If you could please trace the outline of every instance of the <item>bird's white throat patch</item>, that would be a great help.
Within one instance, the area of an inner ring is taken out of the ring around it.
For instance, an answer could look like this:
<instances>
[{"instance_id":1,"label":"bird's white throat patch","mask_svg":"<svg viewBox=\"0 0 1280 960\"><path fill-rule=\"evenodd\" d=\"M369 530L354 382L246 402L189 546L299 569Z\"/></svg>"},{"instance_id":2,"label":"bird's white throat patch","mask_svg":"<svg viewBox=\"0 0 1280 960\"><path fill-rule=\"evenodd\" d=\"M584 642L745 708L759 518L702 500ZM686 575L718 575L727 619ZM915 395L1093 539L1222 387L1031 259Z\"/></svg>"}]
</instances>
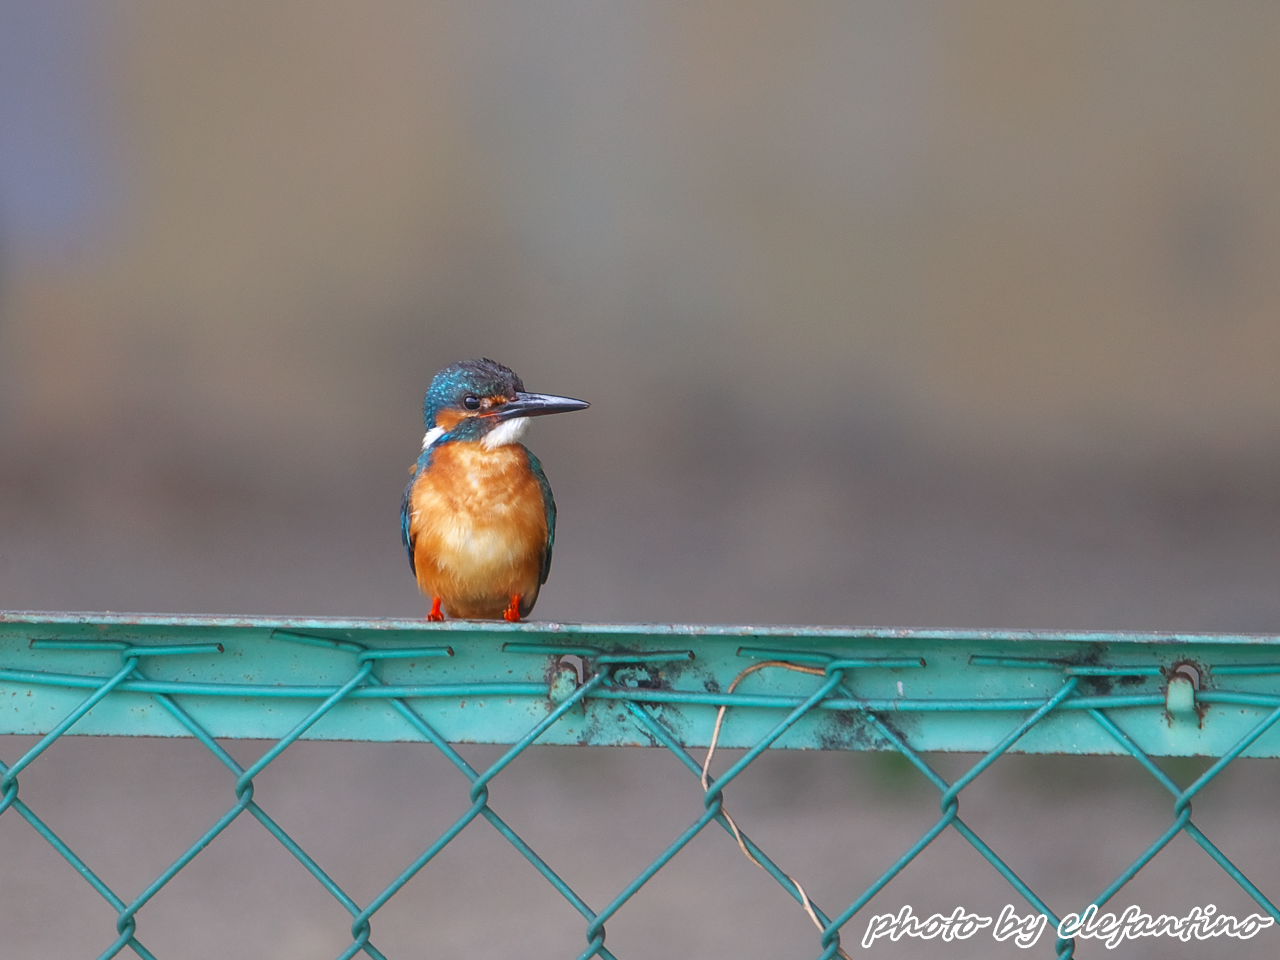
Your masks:
<instances>
[{"instance_id":1,"label":"bird's white throat patch","mask_svg":"<svg viewBox=\"0 0 1280 960\"><path fill-rule=\"evenodd\" d=\"M529 425L528 418L518 417L501 423L486 434L481 441L482 446L487 449L491 449L517 442L523 435Z\"/></svg>"},{"instance_id":2,"label":"bird's white throat patch","mask_svg":"<svg viewBox=\"0 0 1280 960\"><path fill-rule=\"evenodd\" d=\"M521 438L528 427L528 419L522 417L505 421L496 426L482 438L481 445L487 449L493 449L516 442ZM425 432L422 442L423 452L441 439L447 433L444 427L436 426Z\"/></svg>"}]
</instances>

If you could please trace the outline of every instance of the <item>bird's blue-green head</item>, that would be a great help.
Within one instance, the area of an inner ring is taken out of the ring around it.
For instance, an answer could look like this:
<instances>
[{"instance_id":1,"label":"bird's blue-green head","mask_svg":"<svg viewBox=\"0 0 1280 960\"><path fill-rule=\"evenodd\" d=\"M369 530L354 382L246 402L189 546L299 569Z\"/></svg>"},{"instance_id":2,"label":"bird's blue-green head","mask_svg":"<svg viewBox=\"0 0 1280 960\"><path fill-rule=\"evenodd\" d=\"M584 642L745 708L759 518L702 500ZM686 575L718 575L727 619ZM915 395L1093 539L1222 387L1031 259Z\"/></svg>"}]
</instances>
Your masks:
<instances>
[{"instance_id":1,"label":"bird's blue-green head","mask_svg":"<svg viewBox=\"0 0 1280 960\"><path fill-rule=\"evenodd\" d=\"M566 397L526 392L521 378L508 367L487 358L457 362L439 371L433 379L424 399L424 418L427 429L423 442L424 450L440 441L476 441L493 448L517 441L527 426L530 417L583 409L589 406L587 402Z\"/></svg>"}]
</instances>

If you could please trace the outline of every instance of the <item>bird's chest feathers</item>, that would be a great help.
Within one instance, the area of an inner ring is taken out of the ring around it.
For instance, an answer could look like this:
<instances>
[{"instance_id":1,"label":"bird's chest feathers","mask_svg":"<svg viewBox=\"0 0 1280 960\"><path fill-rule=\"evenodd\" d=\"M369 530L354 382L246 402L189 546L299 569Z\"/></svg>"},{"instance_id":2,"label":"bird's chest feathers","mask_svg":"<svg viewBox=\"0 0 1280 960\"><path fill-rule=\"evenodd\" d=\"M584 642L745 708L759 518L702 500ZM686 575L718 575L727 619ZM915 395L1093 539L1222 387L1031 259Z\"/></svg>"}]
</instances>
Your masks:
<instances>
[{"instance_id":1,"label":"bird's chest feathers","mask_svg":"<svg viewBox=\"0 0 1280 960\"><path fill-rule=\"evenodd\" d=\"M448 443L433 453L431 465L416 481L412 495L412 526L416 533L418 550L439 562L478 567L519 565L533 552L540 554L546 542L547 526L541 488L522 445L508 444L490 449L478 443Z\"/></svg>"}]
</instances>

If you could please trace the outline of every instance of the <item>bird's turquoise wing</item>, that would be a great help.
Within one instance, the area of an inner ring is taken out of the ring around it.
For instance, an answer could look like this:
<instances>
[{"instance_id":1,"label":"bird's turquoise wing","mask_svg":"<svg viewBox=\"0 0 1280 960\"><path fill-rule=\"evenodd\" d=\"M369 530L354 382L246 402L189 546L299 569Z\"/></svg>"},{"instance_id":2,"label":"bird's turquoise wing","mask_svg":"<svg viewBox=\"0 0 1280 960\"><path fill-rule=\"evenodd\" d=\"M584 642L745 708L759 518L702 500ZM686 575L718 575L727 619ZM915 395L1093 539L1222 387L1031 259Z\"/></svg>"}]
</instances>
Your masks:
<instances>
[{"instance_id":1,"label":"bird's turquoise wing","mask_svg":"<svg viewBox=\"0 0 1280 960\"><path fill-rule=\"evenodd\" d=\"M526 448L529 464L539 483L542 495L547 523L547 538L543 555L540 579L540 583L546 583L551 563L555 537L556 519L556 505L552 491L544 471L538 458Z\"/></svg>"},{"instance_id":2,"label":"bird's turquoise wing","mask_svg":"<svg viewBox=\"0 0 1280 960\"><path fill-rule=\"evenodd\" d=\"M416 472L414 477L405 488L401 506L401 525L402 541L407 553L411 571L416 575L416 566L414 558L414 539L411 529L411 516L410 505L411 493L416 477Z\"/></svg>"},{"instance_id":3,"label":"bird's turquoise wing","mask_svg":"<svg viewBox=\"0 0 1280 960\"><path fill-rule=\"evenodd\" d=\"M425 469L429 466L431 449L429 448L422 453L417 462L412 476L404 491L401 507L401 525L402 543L406 550L411 571L416 575L416 565L414 555L414 545L415 537L412 529L411 504L411 498L414 485Z\"/></svg>"}]
</instances>

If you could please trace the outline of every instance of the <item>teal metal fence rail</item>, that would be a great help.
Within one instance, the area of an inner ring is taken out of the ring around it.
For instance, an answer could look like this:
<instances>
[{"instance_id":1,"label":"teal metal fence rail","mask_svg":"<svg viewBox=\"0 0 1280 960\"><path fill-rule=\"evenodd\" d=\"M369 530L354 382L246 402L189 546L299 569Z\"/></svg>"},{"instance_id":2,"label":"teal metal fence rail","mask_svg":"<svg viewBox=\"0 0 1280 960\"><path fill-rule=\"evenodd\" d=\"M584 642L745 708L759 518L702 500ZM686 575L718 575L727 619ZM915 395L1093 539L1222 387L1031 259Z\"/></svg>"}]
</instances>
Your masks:
<instances>
[{"instance_id":1,"label":"teal metal fence rail","mask_svg":"<svg viewBox=\"0 0 1280 960\"><path fill-rule=\"evenodd\" d=\"M141 913L157 894L240 817L256 820L350 915L350 943L339 956L383 958L374 938L377 913L472 822L486 821L583 917L581 959L614 957L606 940L606 925L662 867L707 829L724 829L815 922L814 957L850 956L858 950L850 920L866 917L877 893L948 830L966 840L1030 908L1056 929L1062 918L960 815L961 796L1002 754L1023 752L1129 756L1169 794L1169 823L1124 870L1101 883L1092 903L1103 907L1176 837L1188 837L1253 900L1265 922L1280 921L1275 899L1252 882L1192 819L1192 801L1239 757L1280 757L1280 638L1265 636L573 624L253 619L0 613L0 733L38 737L20 756L0 757L0 816L26 821L117 914L100 956L150 957ZM904 757L939 798L938 818L851 903L820 905L732 820L724 806L724 790L768 749L889 750ZM116 891L22 797L22 777L60 737L67 735L194 737L226 768L234 789L230 807L142 890ZM300 739L422 742L441 752L469 783L469 804L445 832L425 842L375 897L359 903L255 799L255 777ZM491 785L515 759L534 743L656 747L669 751L703 787L702 810L666 848L620 890L577 890L491 806ZM1189 786L1179 786L1154 760L1174 755L1216 758ZM476 769L453 748L456 743L499 743L510 747L487 769ZM963 774L948 781L931 766L929 753L973 752L980 756ZM240 764L219 741L230 738L274 741L252 764ZM713 777L709 747L744 750ZM1074 957L1077 943L1067 936L1052 944L1056 957Z\"/></svg>"}]
</instances>

